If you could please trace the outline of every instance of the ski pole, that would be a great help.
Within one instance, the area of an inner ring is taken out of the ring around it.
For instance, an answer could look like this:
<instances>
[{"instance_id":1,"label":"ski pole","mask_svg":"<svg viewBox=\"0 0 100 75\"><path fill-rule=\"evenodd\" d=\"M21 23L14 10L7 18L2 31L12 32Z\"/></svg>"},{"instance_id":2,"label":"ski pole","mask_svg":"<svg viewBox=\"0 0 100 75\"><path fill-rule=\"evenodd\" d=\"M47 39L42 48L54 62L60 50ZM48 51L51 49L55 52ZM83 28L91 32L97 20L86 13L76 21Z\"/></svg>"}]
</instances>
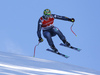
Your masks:
<instances>
[{"instance_id":1,"label":"ski pole","mask_svg":"<svg viewBox=\"0 0 100 75\"><path fill-rule=\"evenodd\" d=\"M73 34L77 37L77 36L72 29L72 28L74 24L74 21L70 28Z\"/></svg>"},{"instance_id":2,"label":"ski pole","mask_svg":"<svg viewBox=\"0 0 100 75\"><path fill-rule=\"evenodd\" d=\"M34 47L34 53L33 57L35 57L35 54L36 48L39 44L41 42L37 42L39 43Z\"/></svg>"}]
</instances>

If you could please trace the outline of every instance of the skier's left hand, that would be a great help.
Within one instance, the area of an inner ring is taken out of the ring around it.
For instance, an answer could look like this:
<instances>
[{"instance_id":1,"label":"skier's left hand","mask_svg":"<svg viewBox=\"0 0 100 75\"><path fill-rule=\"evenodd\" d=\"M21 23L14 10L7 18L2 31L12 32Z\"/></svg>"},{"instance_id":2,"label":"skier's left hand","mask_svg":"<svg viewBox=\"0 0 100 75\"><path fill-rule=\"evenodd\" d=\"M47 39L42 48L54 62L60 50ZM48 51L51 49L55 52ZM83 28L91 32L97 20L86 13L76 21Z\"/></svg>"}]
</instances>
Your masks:
<instances>
[{"instance_id":1,"label":"skier's left hand","mask_svg":"<svg viewBox=\"0 0 100 75\"><path fill-rule=\"evenodd\" d=\"M75 22L75 19L73 18L71 18L71 22Z\"/></svg>"},{"instance_id":2,"label":"skier's left hand","mask_svg":"<svg viewBox=\"0 0 100 75\"><path fill-rule=\"evenodd\" d=\"M70 19L69 20L69 21L74 22L76 21L74 20L76 19L72 18Z\"/></svg>"}]
</instances>

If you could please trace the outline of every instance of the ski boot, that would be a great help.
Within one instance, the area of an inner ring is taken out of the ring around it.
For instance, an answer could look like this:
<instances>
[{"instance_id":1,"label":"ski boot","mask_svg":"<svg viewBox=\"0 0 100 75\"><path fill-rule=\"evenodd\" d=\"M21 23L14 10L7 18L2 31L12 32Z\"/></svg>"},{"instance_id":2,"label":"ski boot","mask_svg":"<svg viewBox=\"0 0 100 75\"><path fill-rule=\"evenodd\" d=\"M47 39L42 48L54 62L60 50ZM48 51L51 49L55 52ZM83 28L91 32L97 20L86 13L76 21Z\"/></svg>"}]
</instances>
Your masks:
<instances>
[{"instance_id":1,"label":"ski boot","mask_svg":"<svg viewBox=\"0 0 100 75\"><path fill-rule=\"evenodd\" d=\"M70 43L65 40L63 40L63 43L68 47L72 46L70 44Z\"/></svg>"},{"instance_id":2,"label":"ski boot","mask_svg":"<svg viewBox=\"0 0 100 75\"><path fill-rule=\"evenodd\" d=\"M65 45L69 47L71 46L69 42L66 42Z\"/></svg>"},{"instance_id":3,"label":"ski boot","mask_svg":"<svg viewBox=\"0 0 100 75\"><path fill-rule=\"evenodd\" d=\"M58 52L57 48L53 45L51 47L54 52L58 53Z\"/></svg>"}]
</instances>

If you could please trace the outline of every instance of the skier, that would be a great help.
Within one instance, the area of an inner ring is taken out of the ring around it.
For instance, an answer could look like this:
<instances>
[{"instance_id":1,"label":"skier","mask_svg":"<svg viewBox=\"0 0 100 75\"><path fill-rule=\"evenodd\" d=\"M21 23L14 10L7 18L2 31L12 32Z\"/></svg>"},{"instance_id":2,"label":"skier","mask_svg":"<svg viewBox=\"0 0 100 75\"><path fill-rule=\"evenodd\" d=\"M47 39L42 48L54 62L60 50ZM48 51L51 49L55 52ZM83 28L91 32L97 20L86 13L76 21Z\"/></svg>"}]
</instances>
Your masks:
<instances>
[{"instance_id":1,"label":"skier","mask_svg":"<svg viewBox=\"0 0 100 75\"><path fill-rule=\"evenodd\" d=\"M43 14L42 18L41 16L38 22L38 26L37 33L39 40L37 41L42 42L43 42L43 40L41 36L41 28L43 30L43 34L45 38L46 38L49 45L53 51L57 52L58 51L54 44L52 40L52 37L56 35L57 34L64 44L69 47L70 46L72 46L70 44L66 39L62 32L56 27L55 27L53 23L54 23L54 19L58 19L68 21L73 22L76 20L73 18L69 18L64 16L60 16L55 14L51 14L51 11L49 9L45 9L43 13Z\"/></svg>"}]
</instances>

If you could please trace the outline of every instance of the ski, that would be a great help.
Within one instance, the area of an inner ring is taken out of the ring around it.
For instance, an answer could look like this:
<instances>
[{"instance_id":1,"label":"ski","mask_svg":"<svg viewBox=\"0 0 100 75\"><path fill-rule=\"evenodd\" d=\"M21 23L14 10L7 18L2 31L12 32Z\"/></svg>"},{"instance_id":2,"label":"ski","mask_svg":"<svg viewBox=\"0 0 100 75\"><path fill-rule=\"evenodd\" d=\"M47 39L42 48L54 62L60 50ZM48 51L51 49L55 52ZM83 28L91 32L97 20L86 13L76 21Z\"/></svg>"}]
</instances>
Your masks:
<instances>
[{"instance_id":1,"label":"ski","mask_svg":"<svg viewBox=\"0 0 100 75\"><path fill-rule=\"evenodd\" d=\"M56 52L50 49L46 49L47 51L55 53L66 58L70 57L66 55L59 52Z\"/></svg>"},{"instance_id":2,"label":"ski","mask_svg":"<svg viewBox=\"0 0 100 75\"><path fill-rule=\"evenodd\" d=\"M69 46L69 47L62 43L59 44L62 46L67 47L73 49L77 51L81 51L81 49L71 46Z\"/></svg>"}]
</instances>

